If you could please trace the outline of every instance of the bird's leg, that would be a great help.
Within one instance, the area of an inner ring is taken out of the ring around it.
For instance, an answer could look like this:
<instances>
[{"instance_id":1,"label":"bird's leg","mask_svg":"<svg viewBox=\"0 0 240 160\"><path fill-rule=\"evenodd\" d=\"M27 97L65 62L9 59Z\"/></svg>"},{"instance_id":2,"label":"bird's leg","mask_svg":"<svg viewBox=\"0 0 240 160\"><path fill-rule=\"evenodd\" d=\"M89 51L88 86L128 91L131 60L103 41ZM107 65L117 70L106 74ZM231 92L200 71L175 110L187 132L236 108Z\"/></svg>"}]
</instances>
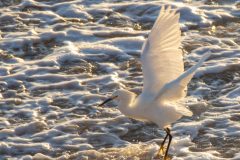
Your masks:
<instances>
[{"instance_id":1,"label":"bird's leg","mask_svg":"<svg viewBox=\"0 0 240 160\"><path fill-rule=\"evenodd\" d=\"M159 151L159 154L162 155L164 151L164 145L167 138L169 136L166 130L167 129L164 129L166 132L167 133L162 143L161 144Z\"/></svg>"},{"instance_id":2,"label":"bird's leg","mask_svg":"<svg viewBox=\"0 0 240 160\"><path fill-rule=\"evenodd\" d=\"M172 136L170 132L170 130L171 129L167 128L166 128L165 132L166 130L168 137L169 135L169 140L165 154L164 159L165 160L167 160L168 151L172 140Z\"/></svg>"},{"instance_id":3,"label":"bird's leg","mask_svg":"<svg viewBox=\"0 0 240 160\"><path fill-rule=\"evenodd\" d=\"M165 137L160 146L159 153L158 151L157 158L159 158L163 155L164 151L164 145L166 140L169 135L167 130L168 129L164 128L165 132L167 133Z\"/></svg>"}]
</instances>

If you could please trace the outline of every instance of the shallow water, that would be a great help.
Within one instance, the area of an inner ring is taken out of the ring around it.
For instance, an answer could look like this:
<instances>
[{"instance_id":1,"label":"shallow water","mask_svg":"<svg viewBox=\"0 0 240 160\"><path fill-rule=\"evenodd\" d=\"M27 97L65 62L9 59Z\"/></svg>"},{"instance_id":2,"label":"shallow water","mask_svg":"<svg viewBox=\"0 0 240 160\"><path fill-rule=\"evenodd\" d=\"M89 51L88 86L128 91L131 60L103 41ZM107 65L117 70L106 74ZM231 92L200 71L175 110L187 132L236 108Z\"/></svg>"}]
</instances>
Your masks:
<instances>
[{"instance_id":1,"label":"shallow water","mask_svg":"<svg viewBox=\"0 0 240 160\"><path fill-rule=\"evenodd\" d=\"M142 0L138 1L100 0L65 0L8 0L0 2L0 98L0 159L21 159L25 160L38 159L96 159L141 160L152 159L156 153L165 133L155 125L136 121L122 115L113 102L102 108L96 106L115 90L122 87L139 94L142 88L142 73L139 59L142 45L158 14L160 7L164 4L170 5L181 13L182 47L186 69L195 64L206 51L211 51L211 56L197 72L194 78L189 85L186 102L193 112L193 117L184 117L172 125L174 137L169 156L174 160L230 159L235 160L240 159L240 70L240 9L240 0L180 0L174 1Z\"/></svg>"}]
</instances>

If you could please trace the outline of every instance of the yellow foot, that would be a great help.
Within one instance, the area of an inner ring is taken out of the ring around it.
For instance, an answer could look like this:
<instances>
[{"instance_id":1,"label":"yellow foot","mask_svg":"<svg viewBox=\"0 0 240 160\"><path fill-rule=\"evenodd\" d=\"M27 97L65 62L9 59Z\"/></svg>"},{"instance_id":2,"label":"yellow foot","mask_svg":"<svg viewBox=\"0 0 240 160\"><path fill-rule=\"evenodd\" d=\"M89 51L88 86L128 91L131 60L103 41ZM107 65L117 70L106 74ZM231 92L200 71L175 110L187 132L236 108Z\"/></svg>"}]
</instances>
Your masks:
<instances>
[{"instance_id":1,"label":"yellow foot","mask_svg":"<svg viewBox=\"0 0 240 160\"><path fill-rule=\"evenodd\" d=\"M162 145L162 148L161 146L155 158L160 159L162 159L165 153L165 149Z\"/></svg>"},{"instance_id":2,"label":"yellow foot","mask_svg":"<svg viewBox=\"0 0 240 160\"><path fill-rule=\"evenodd\" d=\"M160 147L158 154L162 156L163 154L164 156L165 151L164 147Z\"/></svg>"}]
</instances>

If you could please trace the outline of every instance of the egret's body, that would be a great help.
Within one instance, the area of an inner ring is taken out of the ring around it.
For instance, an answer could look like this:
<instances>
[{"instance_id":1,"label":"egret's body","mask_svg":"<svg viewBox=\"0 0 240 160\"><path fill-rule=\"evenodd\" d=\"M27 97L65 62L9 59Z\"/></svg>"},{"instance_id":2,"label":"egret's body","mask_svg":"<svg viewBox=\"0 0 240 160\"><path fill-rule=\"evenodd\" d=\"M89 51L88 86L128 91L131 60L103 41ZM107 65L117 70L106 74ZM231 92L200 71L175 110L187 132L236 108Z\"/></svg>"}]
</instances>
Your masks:
<instances>
[{"instance_id":1,"label":"egret's body","mask_svg":"<svg viewBox=\"0 0 240 160\"><path fill-rule=\"evenodd\" d=\"M197 68L208 58L209 54L205 54L201 60L194 66L184 72L183 58L181 49L180 48L181 34L179 24L179 13L173 12L169 6L166 10L163 6L159 15L150 33L148 38L145 42L142 49L141 59L144 79L143 92L138 96L131 92L123 89L115 91L111 100L116 98L119 102L118 106L120 111L127 116L142 121L150 121L156 123L160 128L164 128L167 134L161 146L162 150L166 139L169 135L169 142L165 156L166 160L168 150L171 140L170 128L166 128L184 115L187 116L191 116L192 112L188 110L189 109L179 102L179 100L185 97L187 85L192 78ZM110 100L110 99L100 104L102 105Z\"/></svg>"},{"instance_id":2,"label":"egret's body","mask_svg":"<svg viewBox=\"0 0 240 160\"><path fill-rule=\"evenodd\" d=\"M127 116L137 120L144 121L150 121L155 123L161 128L163 128L180 118L182 114L176 110L176 106L173 104L166 104L155 101L150 97L149 98L144 96L144 94L142 94L138 97L133 93L126 90L119 90L114 93L114 95L118 95L119 102L118 106L120 111Z\"/></svg>"}]
</instances>

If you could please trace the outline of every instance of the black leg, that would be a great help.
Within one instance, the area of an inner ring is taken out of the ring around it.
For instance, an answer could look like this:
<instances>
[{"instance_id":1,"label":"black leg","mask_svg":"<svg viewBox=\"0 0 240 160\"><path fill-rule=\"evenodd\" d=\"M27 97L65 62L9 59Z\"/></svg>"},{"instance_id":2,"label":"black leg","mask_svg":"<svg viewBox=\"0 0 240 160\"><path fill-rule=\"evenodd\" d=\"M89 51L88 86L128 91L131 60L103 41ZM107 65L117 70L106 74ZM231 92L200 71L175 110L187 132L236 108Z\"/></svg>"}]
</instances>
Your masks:
<instances>
[{"instance_id":1,"label":"black leg","mask_svg":"<svg viewBox=\"0 0 240 160\"><path fill-rule=\"evenodd\" d=\"M167 135L169 136L169 140L165 154L164 159L165 160L167 160L168 151L172 140L172 135L170 133L170 129L168 128L166 128Z\"/></svg>"},{"instance_id":2,"label":"black leg","mask_svg":"<svg viewBox=\"0 0 240 160\"><path fill-rule=\"evenodd\" d=\"M164 145L166 140L169 135L166 130L167 129L164 129L166 132L167 133L162 143L161 144L160 148L159 153L162 153L164 148Z\"/></svg>"},{"instance_id":3,"label":"black leg","mask_svg":"<svg viewBox=\"0 0 240 160\"><path fill-rule=\"evenodd\" d=\"M170 134L168 134L170 130L167 128L163 129L166 131L166 135L162 143L161 143L159 151L157 156L159 159L162 154L163 156L164 150L164 145L166 140L169 135Z\"/></svg>"}]
</instances>

